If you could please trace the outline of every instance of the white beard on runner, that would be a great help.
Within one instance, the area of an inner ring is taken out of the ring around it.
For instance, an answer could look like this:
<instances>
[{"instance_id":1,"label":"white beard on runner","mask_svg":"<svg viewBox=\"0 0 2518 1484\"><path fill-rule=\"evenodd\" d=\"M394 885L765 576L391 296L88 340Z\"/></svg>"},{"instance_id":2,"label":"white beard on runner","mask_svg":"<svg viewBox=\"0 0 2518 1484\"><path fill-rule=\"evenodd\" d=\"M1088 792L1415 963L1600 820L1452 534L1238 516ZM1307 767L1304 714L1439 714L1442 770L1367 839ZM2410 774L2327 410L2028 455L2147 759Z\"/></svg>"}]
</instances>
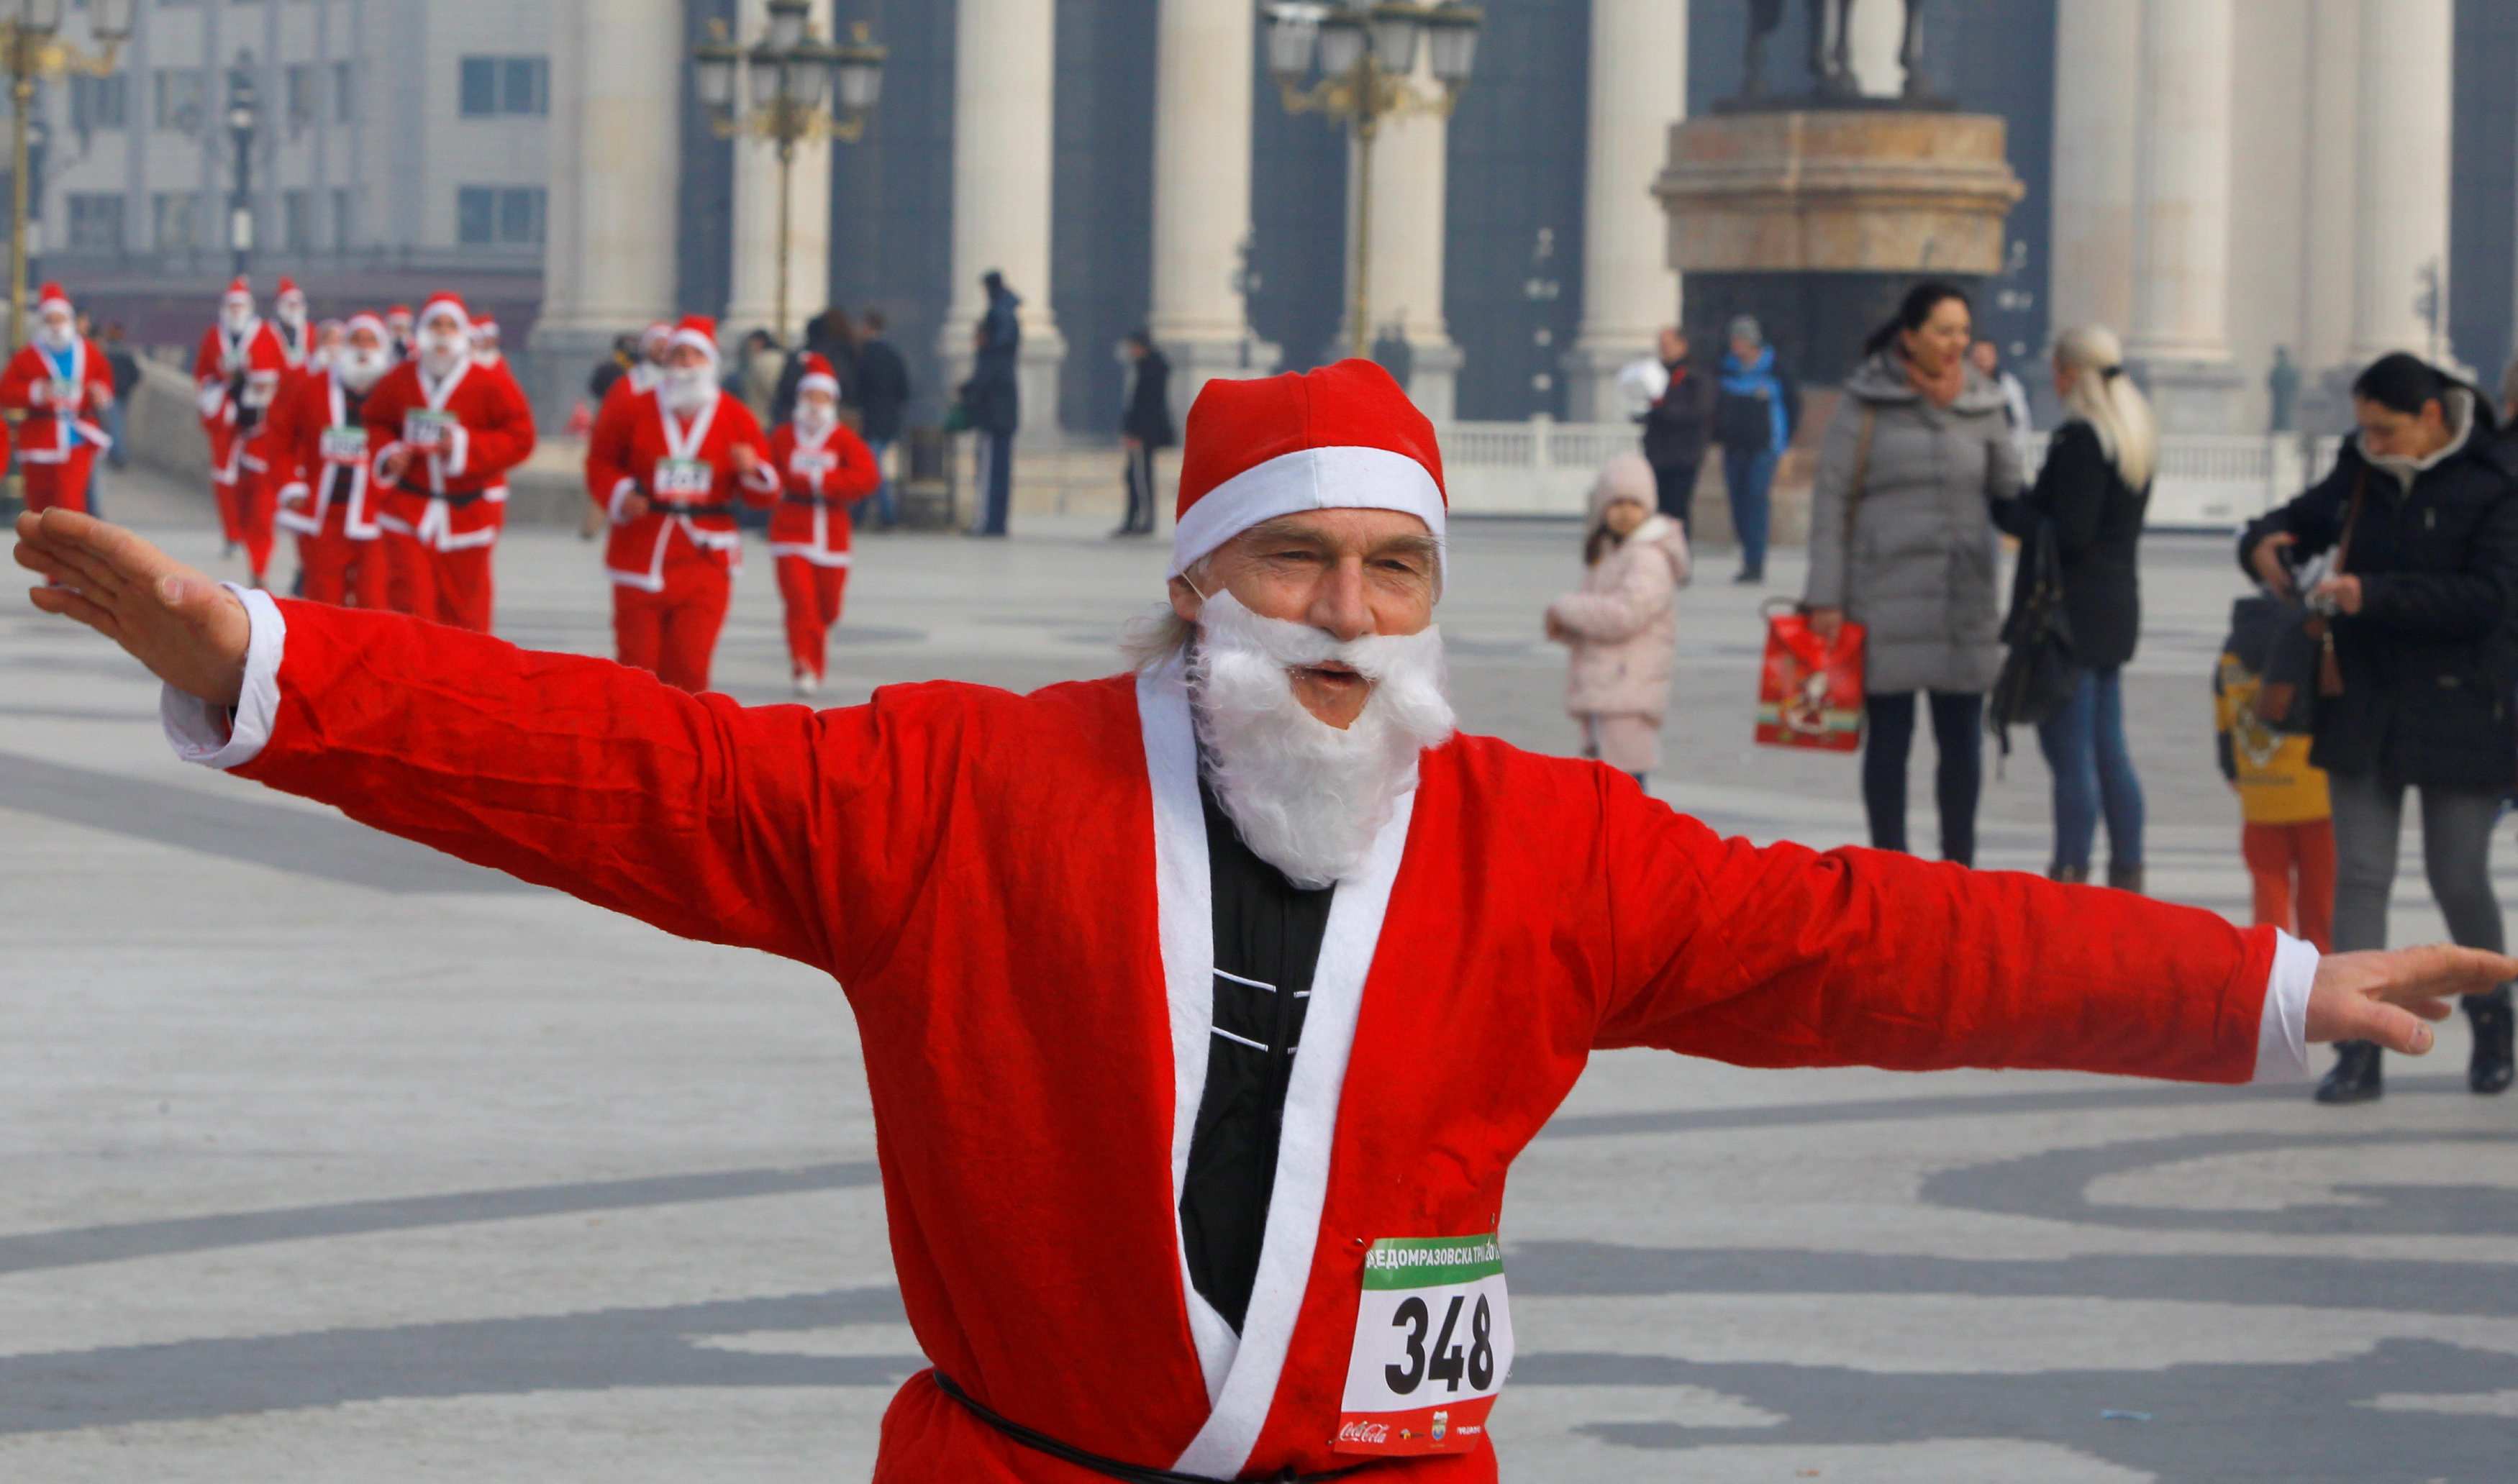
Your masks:
<instances>
[{"instance_id":1,"label":"white beard on runner","mask_svg":"<svg viewBox=\"0 0 2518 1484\"><path fill-rule=\"evenodd\" d=\"M370 349L346 347L337 352L336 367L341 379L350 389L365 394L391 366L391 354L381 347Z\"/></svg>"},{"instance_id":2,"label":"white beard on runner","mask_svg":"<svg viewBox=\"0 0 2518 1484\"><path fill-rule=\"evenodd\" d=\"M706 366L666 369L658 387L660 397L667 408L676 413L691 413L703 408L716 397L718 389L712 375L713 368Z\"/></svg>"},{"instance_id":3,"label":"white beard on runner","mask_svg":"<svg viewBox=\"0 0 2518 1484\"><path fill-rule=\"evenodd\" d=\"M1206 779L1249 849L1304 890L1325 887L1358 874L1399 799L1416 785L1418 753L1442 743L1456 729L1438 627L1411 635L1370 635L1346 642L1308 625L1257 616L1222 589L1204 601L1188 668ZM1373 683L1355 723L1341 730L1315 718L1294 694L1290 671L1329 663L1346 664Z\"/></svg>"}]
</instances>

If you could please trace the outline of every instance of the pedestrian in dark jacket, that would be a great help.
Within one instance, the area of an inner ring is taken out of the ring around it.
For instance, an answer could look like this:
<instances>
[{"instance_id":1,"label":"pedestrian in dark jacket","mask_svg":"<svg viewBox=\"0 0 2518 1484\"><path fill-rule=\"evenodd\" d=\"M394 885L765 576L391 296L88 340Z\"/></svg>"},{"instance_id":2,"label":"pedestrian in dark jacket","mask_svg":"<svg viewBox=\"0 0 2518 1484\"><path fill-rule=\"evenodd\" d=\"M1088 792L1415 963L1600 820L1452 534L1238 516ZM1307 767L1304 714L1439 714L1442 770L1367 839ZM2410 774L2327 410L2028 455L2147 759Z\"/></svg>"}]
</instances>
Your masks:
<instances>
[{"instance_id":1,"label":"pedestrian in dark jacket","mask_svg":"<svg viewBox=\"0 0 2518 1484\"><path fill-rule=\"evenodd\" d=\"M864 524L864 508L870 502L880 509L883 528L890 529L897 523L896 500L889 472L889 450L900 435L912 388L906 361L885 336L888 322L882 310L868 307L859 317L864 331L857 346L855 387L863 439L873 453L883 479L875 493L857 503L857 522Z\"/></svg>"},{"instance_id":2,"label":"pedestrian in dark jacket","mask_svg":"<svg viewBox=\"0 0 2518 1484\"><path fill-rule=\"evenodd\" d=\"M1020 338L1020 298L1007 286L1000 273L992 269L981 278L988 304L973 329L974 369L959 392L968 425L978 435L977 483L982 495L975 535L1006 536L1010 502L1014 437L1020 420L1018 368Z\"/></svg>"},{"instance_id":3,"label":"pedestrian in dark jacket","mask_svg":"<svg viewBox=\"0 0 2518 1484\"><path fill-rule=\"evenodd\" d=\"M2123 370L2120 343L2104 326L2069 329L2053 349L2054 384L2065 412L2032 490L2020 500L1996 502L1997 519L2011 534L2031 542L2040 523L2052 523L2063 610L2076 681L2070 702L2038 726L2040 745L2052 772L2056 844L2048 874L2059 881L2087 882L2097 823L2104 812L2109 841L2108 886L2138 892L2143 889L2144 798L2124 737L2121 669L2134 655L2140 631L2138 550L2157 451L2156 426L2147 400Z\"/></svg>"},{"instance_id":4,"label":"pedestrian in dark jacket","mask_svg":"<svg viewBox=\"0 0 2518 1484\"><path fill-rule=\"evenodd\" d=\"M1735 583L1761 584L1769 525L1771 485L1782 455L1790 445L1800 415L1799 386L1777 370L1774 347L1765 343L1758 322L1742 315L1731 321L1715 411L1714 437L1723 445L1727 497L1743 562Z\"/></svg>"},{"instance_id":5,"label":"pedestrian in dark jacket","mask_svg":"<svg viewBox=\"0 0 2518 1484\"><path fill-rule=\"evenodd\" d=\"M1126 458L1127 513L1122 525L1112 536L1150 535L1153 531L1156 505L1153 466L1154 451L1172 446L1177 437L1168 400L1169 362L1151 342L1149 332L1142 328L1131 332L1125 343L1132 370L1131 388L1122 422L1122 440Z\"/></svg>"},{"instance_id":6,"label":"pedestrian in dark jacket","mask_svg":"<svg viewBox=\"0 0 2518 1484\"><path fill-rule=\"evenodd\" d=\"M859 361L860 352L855 328L846 309L834 305L813 318L805 326L804 352L823 357L842 382L841 405L844 410L858 408ZM803 374L804 357L790 357L780 373L764 423L767 427L793 420L800 382Z\"/></svg>"},{"instance_id":7,"label":"pedestrian in dark jacket","mask_svg":"<svg viewBox=\"0 0 2518 1484\"><path fill-rule=\"evenodd\" d=\"M1680 328L1665 327L1659 333L1658 354L1668 384L1643 415L1642 453L1654 475L1659 512L1673 518L1692 541L1692 502L1695 486L1712 433L1715 412L1715 386L1712 378L1693 370L1689 364L1689 343Z\"/></svg>"},{"instance_id":8,"label":"pedestrian in dark jacket","mask_svg":"<svg viewBox=\"0 0 2518 1484\"><path fill-rule=\"evenodd\" d=\"M2419 789L2428 883L2455 942L2488 947L2502 943L2502 921L2488 872L2490 838L2518 755L2512 689L2518 687L2518 449L2500 437L2481 393L2407 353L2376 360L2352 384L2357 432L2344 443L2331 473L2305 494L2250 525L2238 545L2241 567L2283 596L2298 590L2292 561L2333 553L2306 600L2324 617L2341 693L2316 696L2311 763L2327 771L2338 860L2333 938L2338 951L2383 947L2406 788ZM2503 1091L2512 1077L2510 985L2463 1001L2475 1034L2468 1082L2478 1094ZM2364 1102L2381 1095L2379 1047L2348 1041L2316 1096L2324 1103Z\"/></svg>"},{"instance_id":9,"label":"pedestrian in dark jacket","mask_svg":"<svg viewBox=\"0 0 2518 1484\"><path fill-rule=\"evenodd\" d=\"M110 371L114 394L113 403L107 409L109 430L112 440L106 460L117 469L127 467L128 454L125 415L142 375L138 360L126 338L123 327L119 322L109 322L105 327L103 346Z\"/></svg>"}]
</instances>

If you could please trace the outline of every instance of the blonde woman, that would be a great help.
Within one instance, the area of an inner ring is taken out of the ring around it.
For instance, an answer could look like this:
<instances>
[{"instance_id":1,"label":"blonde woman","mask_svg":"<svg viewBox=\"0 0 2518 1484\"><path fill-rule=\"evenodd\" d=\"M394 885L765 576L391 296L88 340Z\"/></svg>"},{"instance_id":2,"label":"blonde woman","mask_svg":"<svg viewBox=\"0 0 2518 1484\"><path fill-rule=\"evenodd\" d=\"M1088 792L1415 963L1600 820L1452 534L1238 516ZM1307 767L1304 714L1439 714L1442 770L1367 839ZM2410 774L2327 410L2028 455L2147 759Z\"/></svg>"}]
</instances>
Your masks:
<instances>
[{"instance_id":1,"label":"blonde woman","mask_svg":"<svg viewBox=\"0 0 2518 1484\"><path fill-rule=\"evenodd\" d=\"M2106 818L2109 851L2107 885L2135 892L2143 891L2144 798L2125 740L2120 676L2136 649L2140 629L2138 548L2157 455L2157 430L2147 399L2122 369L2119 341L2104 327L2088 326L2065 331L2052 347L2054 385L2065 413L2032 491L2003 513L2006 528L2026 539L2040 518L2053 521L2060 560L2063 607L2079 681L2072 700L2038 728L2041 749L2053 772L2056 842L2049 874L2062 881L2088 881L2098 820Z\"/></svg>"}]
</instances>

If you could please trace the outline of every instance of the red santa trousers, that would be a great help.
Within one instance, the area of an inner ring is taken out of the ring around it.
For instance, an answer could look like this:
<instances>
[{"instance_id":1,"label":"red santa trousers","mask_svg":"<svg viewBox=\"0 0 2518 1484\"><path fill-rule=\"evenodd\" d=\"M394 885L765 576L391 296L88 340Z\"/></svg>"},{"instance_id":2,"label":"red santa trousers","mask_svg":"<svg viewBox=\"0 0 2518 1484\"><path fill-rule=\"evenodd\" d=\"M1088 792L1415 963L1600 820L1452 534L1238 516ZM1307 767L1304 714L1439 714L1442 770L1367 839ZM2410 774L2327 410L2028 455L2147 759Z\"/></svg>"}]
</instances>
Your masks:
<instances>
[{"instance_id":1,"label":"red santa trousers","mask_svg":"<svg viewBox=\"0 0 2518 1484\"><path fill-rule=\"evenodd\" d=\"M304 579L301 595L311 601L346 606L382 610L390 606L390 571L385 543L390 537L355 541L339 529L340 517L336 510L327 520L327 528L322 535L297 534L297 551Z\"/></svg>"},{"instance_id":2,"label":"red santa trousers","mask_svg":"<svg viewBox=\"0 0 2518 1484\"><path fill-rule=\"evenodd\" d=\"M210 444L213 491L220 518L224 542L233 546L243 542L242 509L237 485L222 473L231 466L236 434L223 424L205 423L205 428Z\"/></svg>"},{"instance_id":3,"label":"red santa trousers","mask_svg":"<svg viewBox=\"0 0 2518 1484\"><path fill-rule=\"evenodd\" d=\"M267 572L276 543L277 489L267 472L244 466L239 458L235 481L213 480L225 540L244 546L251 569L257 580Z\"/></svg>"},{"instance_id":4,"label":"red santa trousers","mask_svg":"<svg viewBox=\"0 0 2518 1484\"><path fill-rule=\"evenodd\" d=\"M731 578L725 558L674 538L663 568L664 590L651 592L624 585L614 586L614 616L618 661L651 673L670 685L694 694L708 690L714 650L730 601Z\"/></svg>"},{"instance_id":5,"label":"red santa trousers","mask_svg":"<svg viewBox=\"0 0 2518 1484\"><path fill-rule=\"evenodd\" d=\"M2253 922L2291 930L2323 951L2330 951L2337 864L2331 819L2322 818L2290 823L2244 823L2242 830L2242 856L2250 872L2253 889Z\"/></svg>"},{"instance_id":6,"label":"red santa trousers","mask_svg":"<svg viewBox=\"0 0 2518 1484\"><path fill-rule=\"evenodd\" d=\"M97 448L82 442L60 463L20 462L26 507L34 513L58 507L85 513L87 509L87 494Z\"/></svg>"},{"instance_id":7,"label":"red santa trousers","mask_svg":"<svg viewBox=\"0 0 2518 1484\"><path fill-rule=\"evenodd\" d=\"M394 611L479 633L491 633L494 602L493 547L488 545L452 551L440 551L410 535L388 530L381 537L388 574L387 605Z\"/></svg>"},{"instance_id":8,"label":"red santa trousers","mask_svg":"<svg viewBox=\"0 0 2518 1484\"><path fill-rule=\"evenodd\" d=\"M801 555L788 554L776 557L777 579L785 609L785 628L795 674L810 674L817 681L826 676L827 633L841 616L848 567L819 565Z\"/></svg>"}]
</instances>

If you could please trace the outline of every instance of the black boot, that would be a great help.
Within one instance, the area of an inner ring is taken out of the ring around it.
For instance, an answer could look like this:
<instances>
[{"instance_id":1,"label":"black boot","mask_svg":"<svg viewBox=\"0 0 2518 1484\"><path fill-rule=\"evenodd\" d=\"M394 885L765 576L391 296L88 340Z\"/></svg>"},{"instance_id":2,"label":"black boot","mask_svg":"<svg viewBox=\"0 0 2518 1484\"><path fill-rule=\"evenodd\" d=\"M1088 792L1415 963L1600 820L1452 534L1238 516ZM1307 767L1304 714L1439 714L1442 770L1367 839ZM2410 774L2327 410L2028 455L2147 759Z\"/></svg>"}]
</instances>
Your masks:
<instances>
[{"instance_id":1,"label":"black boot","mask_svg":"<svg viewBox=\"0 0 2518 1484\"><path fill-rule=\"evenodd\" d=\"M2334 1067L2317 1088L2314 1099L2321 1104L2338 1105L2376 1101L2383 1095L2381 1069L2382 1048L2376 1042L2353 1040L2335 1043L2339 1058Z\"/></svg>"},{"instance_id":2,"label":"black boot","mask_svg":"<svg viewBox=\"0 0 2518 1484\"><path fill-rule=\"evenodd\" d=\"M2138 895L2144 894L2145 880L2144 866L2140 861L2127 863L2110 860L2107 873L2107 884L2110 888L2128 892Z\"/></svg>"},{"instance_id":3,"label":"black boot","mask_svg":"<svg viewBox=\"0 0 2518 1484\"><path fill-rule=\"evenodd\" d=\"M2087 865L2070 866L2056 862L2051 864L2047 873L2050 880L2066 884L2083 884L2088 881L2089 873Z\"/></svg>"},{"instance_id":4,"label":"black boot","mask_svg":"<svg viewBox=\"0 0 2518 1484\"><path fill-rule=\"evenodd\" d=\"M2495 1095L2509 1089L2513 1075L2513 1014L2510 985L2504 983L2489 993L2464 997L2462 1003L2470 1024L2474 1041L2469 1068L2469 1087L2476 1095Z\"/></svg>"}]
</instances>

